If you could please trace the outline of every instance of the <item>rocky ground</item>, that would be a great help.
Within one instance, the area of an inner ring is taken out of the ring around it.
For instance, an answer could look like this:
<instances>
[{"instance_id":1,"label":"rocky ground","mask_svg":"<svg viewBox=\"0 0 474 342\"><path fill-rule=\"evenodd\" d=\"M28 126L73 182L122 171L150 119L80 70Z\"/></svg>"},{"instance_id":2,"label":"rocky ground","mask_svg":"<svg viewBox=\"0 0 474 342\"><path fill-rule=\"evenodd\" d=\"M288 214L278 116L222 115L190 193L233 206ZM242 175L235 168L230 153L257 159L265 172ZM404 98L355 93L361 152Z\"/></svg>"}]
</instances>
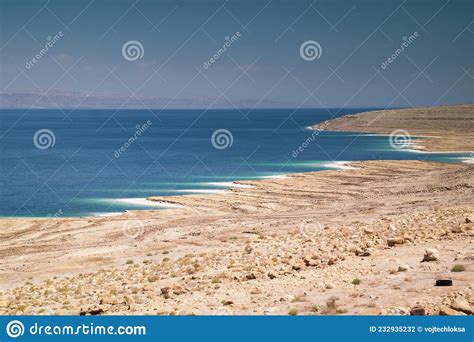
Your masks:
<instances>
[{"instance_id":1,"label":"rocky ground","mask_svg":"<svg viewBox=\"0 0 474 342\"><path fill-rule=\"evenodd\" d=\"M402 161L380 161L355 163L356 170L327 171L299 174L284 179L246 182L251 188L236 189L225 194L181 196L171 199L185 208L159 211L130 212L118 217L81 219L25 220L2 220L0 247L0 314L213 314L441 314L473 314L474 254L474 167L468 165ZM452 286L435 286L437 280L452 280ZM128 230L131 221L139 229Z\"/></svg>"}]
</instances>

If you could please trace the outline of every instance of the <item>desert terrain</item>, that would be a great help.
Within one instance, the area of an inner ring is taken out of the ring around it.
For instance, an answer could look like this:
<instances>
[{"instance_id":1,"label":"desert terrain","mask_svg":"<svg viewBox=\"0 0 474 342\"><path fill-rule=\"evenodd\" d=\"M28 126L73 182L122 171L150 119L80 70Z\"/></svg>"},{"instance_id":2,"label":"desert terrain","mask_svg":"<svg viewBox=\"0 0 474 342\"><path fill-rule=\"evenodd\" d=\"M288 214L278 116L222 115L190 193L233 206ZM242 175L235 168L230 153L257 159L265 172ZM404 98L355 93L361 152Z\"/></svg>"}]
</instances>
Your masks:
<instances>
[{"instance_id":1,"label":"desert terrain","mask_svg":"<svg viewBox=\"0 0 474 342\"><path fill-rule=\"evenodd\" d=\"M239 182L243 186L219 194L148 198L155 201L166 201L181 207L173 209L125 212L120 216L77 218L0 219L0 314L94 314L209 315L259 314L282 315L369 314L464 315L474 313L474 165L465 163L441 163L418 161L364 161L349 164L353 168L290 175L286 178ZM474 151L473 105L429 109L401 110L361 114L316 125L320 129L389 133L395 129L404 129L416 136L425 136L421 147L433 151ZM438 280L453 282L448 286L435 286ZM372 120L382 112L384 117ZM417 111L423 112L421 122Z\"/></svg>"}]
</instances>

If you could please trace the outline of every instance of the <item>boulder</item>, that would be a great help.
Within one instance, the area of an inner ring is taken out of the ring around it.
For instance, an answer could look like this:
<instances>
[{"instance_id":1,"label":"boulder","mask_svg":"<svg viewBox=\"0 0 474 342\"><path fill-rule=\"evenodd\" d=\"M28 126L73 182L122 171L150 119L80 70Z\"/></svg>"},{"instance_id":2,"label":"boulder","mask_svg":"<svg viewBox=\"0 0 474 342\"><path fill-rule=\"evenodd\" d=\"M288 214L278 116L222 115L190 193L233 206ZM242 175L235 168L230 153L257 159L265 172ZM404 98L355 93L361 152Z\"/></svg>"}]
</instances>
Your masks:
<instances>
[{"instance_id":1,"label":"boulder","mask_svg":"<svg viewBox=\"0 0 474 342\"><path fill-rule=\"evenodd\" d=\"M439 260L439 252L435 249L427 249L422 260L422 262L430 262Z\"/></svg>"},{"instance_id":2,"label":"boulder","mask_svg":"<svg viewBox=\"0 0 474 342\"><path fill-rule=\"evenodd\" d=\"M457 311L460 311L466 314L470 315L474 314L474 311L467 300L463 298L456 298L451 304L451 308Z\"/></svg>"},{"instance_id":3,"label":"boulder","mask_svg":"<svg viewBox=\"0 0 474 342\"><path fill-rule=\"evenodd\" d=\"M411 308L410 311L410 315L415 316L424 316L426 315L426 311L424 307L418 305L416 306Z\"/></svg>"},{"instance_id":4,"label":"boulder","mask_svg":"<svg viewBox=\"0 0 474 342\"><path fill-rule=\"evenodd\" d=\"M403 244L405 241L403 237L396 237L392 238L388 238L387 241L387 245L390 247L392 247L398 244Z\"/></svg>"},{"instance_id":5,"label":"boulder","mask_svg":"<svg viewBox=\"0 0 474 342\"><path fill-rule=\"evenodd\" d=\"M451 308L444 306L443 306L439 308L439 315L447 315L451 316L460 315L465 315L463 312L457 311Z\"/></svg>"}]
</instances>

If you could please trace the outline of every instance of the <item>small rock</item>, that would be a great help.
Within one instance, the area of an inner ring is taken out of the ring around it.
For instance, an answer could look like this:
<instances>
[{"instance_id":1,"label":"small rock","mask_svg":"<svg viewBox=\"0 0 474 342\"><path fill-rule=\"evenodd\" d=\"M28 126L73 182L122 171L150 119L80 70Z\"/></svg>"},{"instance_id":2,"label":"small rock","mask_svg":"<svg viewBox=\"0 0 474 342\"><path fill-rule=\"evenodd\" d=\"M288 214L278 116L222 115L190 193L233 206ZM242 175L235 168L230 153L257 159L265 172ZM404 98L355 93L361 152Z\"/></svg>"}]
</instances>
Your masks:
<instances>
[{"instance_id":1,"label":"small rock","mask_svg":"<svg viewBox=\"0 0 474 342\"><path fill-rule=\"evenodd\" d=\"M408 265L404 264L403 265L399 265L398 268L398 272L404 272L408 271L410 267Z\"/></svg>"},{"instance_id":2,"label":"small rock","mask_svg":"<svg viewBox=\"0 0 474 342\"><path fill-rule=\"evenodd\" d=\"M470 217L466 217L465 219L465 223L472 223L473 219Z\"/></svg>"},{"instance_id":3,"label":"small rock","mask_svg":"<svg viewBox=\"0 0 474 342\"><path fill-rule=\"evenodd\" d=\"M171 287L165 287L160 289L162 294L165 299L167 299L171 296L169 294L170 288Z\"/></svg>"},{"instance_id":4,"label":"small rock","mask_svg":"<svg viewBox=\"0 0 474 342\"><path fill-rule=\"evenodd\" d=\"M244 280L255 280L256 278L256 276L252 273L248 274L244 277Z\"/></svg>"},{"instance_id":5,"label":"small rock","mask_svg":"<svg viewBox=\"0 0 474 342\"><path fill-rule=\"evenodd\" d=\"M373 249L371 248L358 248L355 250L355 254L356 256L365 257L369 256L373 253Z\"/></svg>"},{"instance_id":6,"label":"small rock","mask_svg":"<svg viewBox=\"0 0 474 342\"><path fill-rule=\"evenodd\" d=\"M86 315L99 315L105 312L104 311L102 308L89 308L87 309L81 309L79 315L83 316Z\"/></svg>"},{"instance_id":7,"label":"small rock","mask_svg":"<svg viewBox=\"0 0 474 342\"><path fill-rule=\"evenodd\" d=\"M314 256L305 256L303 259L303 261L307 267L313 267L318 265L318 262L316 257Z\"/></svg>"},{"instance_id":8,"label":"small rock","mask_svg":"<svg viewBox=\"0 0 474 342\"><path fill-rule=\"evenodd\" d=\"M448 307L444 306L443 306L439 308L439 315L447 315L452 316L461 315L465 315L463 312L457 311Z\"/></svg>"},{"instance_id":9,"label":"small rock","mask_svg":"<svg viewBox=\"0 0 474 342\"><path fill-rule=\"evenodd\" d=\"M468 301L463 298L457 298L452 302L451 307L452 309L463 312L464 313L470 315L474 314L474 310L471 307Z\"/></svg>"},{"instance_id":10,"label":"small rock","mask_svg":"<svg viewBox=\"0 0 474 342\"><path fill-rule=\"evenodd\" d=\"M439 252L435 249L427 249L425 252L422 262L428 262L435 261L439 260Z\"/></svg>"},{"instance_id":11,"label":"small rock","mask_svg":"<svg viewBox=\"0 0 474 342\"><path fill-rule=\"evenodd\" d=\"M403 244L405 241L403 237L398 237L394 238L391 238L387 239L387 243L389 247L392 247L398 244Z\"/></svg>"},{"instance_id":12,"label":"small rock","mask_svg":"<svg viewBox=\"0 0 474 342\"><path fill-rule=\"evenodd\" d=\"M426 314L425 308L421 306L416 306L410 309L410 315L415 316L425 316Z\"/></svg>"},{"instance_id":13,"label":"small rock","mask_svg":"<svg viewBox=\"0 0 474 342\"><path fill-rule=\"evenodd\" d=\"M451 230L452 233L462 233L462 231L461 227L457 226L459 227L453 227Z\"/></svg>"},{"instance_id":14,"label":"small rock","mask_svg":"<svg viewBox=\"0 0 474 342\"><path fill-rule=\"evenodd\" d=\"M180 286L175 286L173 289L173 294L178 295L184 294L186 291Z\"/></svg>"},{"instance_id":15,"label":"small rock","mask_svg":"<svg viewBox=\"0 0 474 342\"><path fill-rule=\"evenodd\" d=\"M272 280L276 278L276 277L277 276L272 273L268 273L268 277Z\"/></svg>"},{"instance_id":16,"label":"small rock","mask_svg":"<svg viewBox=\"0 0 474 342\"><path fill-rule=\"evenodd\" d=\"M292 270L298 271L301 270L302 266L301 268L301 265L295 264L293 265L292 266Z\"/></svg>"},{"instance_id":17,"label":"small rock","mask_svg":"<svg viewBox=\"0 0 474 342\"><path fill-rule=\"evenodd\" d=\"M259 288L255 288L249 293L254 294L261 294L262 292L263 291Z\"/></svg>"},{"instance_id":18,"label":"small rock","mask_svg":"<svg viewBox=\"0 0 474 342\"><path fill-rule=\"evenodd\" d=\"M228 306L233 304L233 301L229 300L225 301L222 303L224 306Z\"/></svg>"},{"instance_id":19,"label":"small rock","mask_svg":"<svg viewBox=\"0 0 474 342\"><path fill-rule=\"evenodd\" d=\"M328 261L328 265L334 265L335 264L337 259L333 258L330 258Z\"/></svg>"},{"instance_id":20,"label":"small rock","mask_svg":"<svg viewBox=\"0 0 474 342\"><path fill-rule=\"evenodd\" d=\"M105 298L101 298L99 301L100 304L105 304L116 305L121 303L117 298L109 297L103 297Z\"/></svg>"},{"instance_id":21,"label":"small rock","mask_svg":"<svg viewBox=\"0 0 474 342\"><path fill-rule=\"evenodd\" d=\"M130 305L135 303L134 299L130 296L125 296L124 298L127 305Z\"/></svg>"},{"instance_id":22,"label":"small rock","mask_svg":"<svg viewBox=\"0 0 474 342\"><path fill-rule=\"evenodd\" d=\"M373 234L374 231L373 230L368 228L365 228L363 229L364 233L369 234Z\"/></svg>"}]
</instances>

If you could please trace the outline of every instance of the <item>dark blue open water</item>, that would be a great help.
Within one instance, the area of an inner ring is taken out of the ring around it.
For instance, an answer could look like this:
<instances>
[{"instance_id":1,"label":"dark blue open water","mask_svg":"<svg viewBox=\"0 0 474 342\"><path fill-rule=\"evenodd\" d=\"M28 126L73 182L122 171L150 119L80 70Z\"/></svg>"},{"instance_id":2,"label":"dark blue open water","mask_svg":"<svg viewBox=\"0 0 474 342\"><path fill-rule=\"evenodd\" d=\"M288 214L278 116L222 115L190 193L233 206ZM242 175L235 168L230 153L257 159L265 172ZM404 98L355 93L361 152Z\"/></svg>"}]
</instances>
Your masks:
<instances>
[{"instance_id":1,"label":"dark blue open water","mask_svg":"<svg viewBox=\"0 0 474 342\"><path fill-rule=\"evenodd\" d=\"M305 127L338 115L361 112L366 108L340 110L305 109L219 110L153 110L26 110L0 110L0 172L0 216L88 216L149 207L117 201L117 199L143 198L154 195L177 195L191 193L199 189L225 189L226 181L261 178L267 176L324 169L327 162L384 159L423 159L459 162L460 154L426 154L394 149L390 146L388 137L350 133L322 132L316 135ZM232 133L233 144L225 149L216 149L211 142L211 136L217 129L226 129ZM35 133L43 128L54 132L55 145L45 149L36 148L33 139ZM149 119L152 124L138 136L137 125L145 125ZM309 137L311 141L298 155L293 154ZM138 138L125 148L127 141L134 136ZM123 146L125 150L118 155L116 151Z\"/></svg>"}]
</instances>

